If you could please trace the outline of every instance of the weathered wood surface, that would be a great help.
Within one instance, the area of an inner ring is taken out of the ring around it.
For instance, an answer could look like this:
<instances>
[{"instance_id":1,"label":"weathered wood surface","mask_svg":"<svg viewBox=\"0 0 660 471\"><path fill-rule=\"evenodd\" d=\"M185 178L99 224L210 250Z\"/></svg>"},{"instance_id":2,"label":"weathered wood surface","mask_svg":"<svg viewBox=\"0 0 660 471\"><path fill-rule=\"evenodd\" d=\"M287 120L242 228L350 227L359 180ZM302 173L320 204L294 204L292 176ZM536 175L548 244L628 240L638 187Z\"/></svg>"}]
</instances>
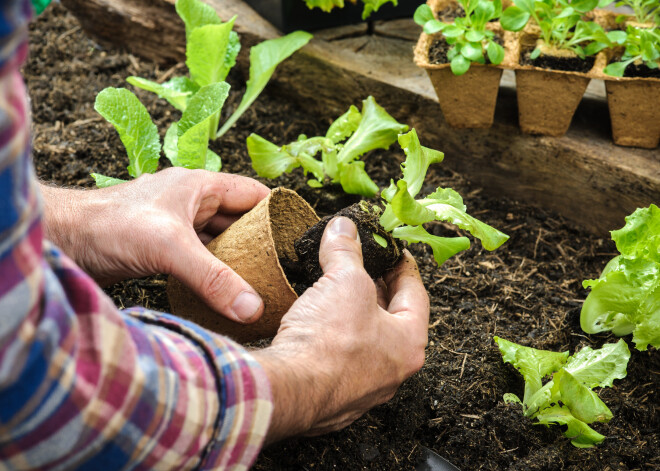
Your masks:
<instances>
[{"instance_id":1,"label":"weathered wood surface","mask_svg":"<svg viewBox=\"0 0 660 471\"><path fill-rule=\"evenodd\" d=\"M522 134L518 127L515 93L511 76L505 73L500 90L494 127L483 130L458 130L450 128L445 123L427 74L412 64L412 48L417 32L409 19L376 24L374 35L367 35L365 26L351 26L318 33L311 43L280 66L269 86L271 90L287 95L320 116L336 117L350 104L356 104L370 94L399 120L417 128L424 144L443 150L446 155L445 163L491 194L505 195L552 209L589 230L603 236L609 231L623 225L624 217L638 207L660 202L660 151L618 147L611 143L609 118L602 82L593 81L578 110L568 133L561 138L537 137ZM101 42L122 46L136 54L160 62L182 61L184 55L184 28L174 12L174 0L61 0L78 17L84 29ZM254 43L280 35L277 30L239 0L207 0L225 20L238 14L236 28L242 38L243 49L238 66L247 69L247 48Z\"/></svg>"}]
</instances>

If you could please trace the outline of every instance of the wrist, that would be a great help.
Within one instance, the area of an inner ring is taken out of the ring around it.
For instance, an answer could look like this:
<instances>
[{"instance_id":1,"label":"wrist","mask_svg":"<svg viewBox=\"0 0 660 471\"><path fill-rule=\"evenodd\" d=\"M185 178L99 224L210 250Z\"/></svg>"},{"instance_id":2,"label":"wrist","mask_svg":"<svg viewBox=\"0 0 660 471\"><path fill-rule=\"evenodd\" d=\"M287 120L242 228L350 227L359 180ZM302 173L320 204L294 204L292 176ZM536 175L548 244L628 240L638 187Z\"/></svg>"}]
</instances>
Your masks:
<instances>
[{"instance_id":1,"label":"wrist","mask_svg":"<svg viewBox=\"0 0 660 471\"><path fill-rule=\"evenodd\" d=\"M270 426L266 439L266 443L272 443L286 438L306 434L323 415L323 410L332 400L332 387L331 374L323 368L320 362L316 361L304 352L289 346L282 348L278 346L272 346L265 349L252 353L262 366L270 382L274 408Z\"/></svg>"}]
</instances>

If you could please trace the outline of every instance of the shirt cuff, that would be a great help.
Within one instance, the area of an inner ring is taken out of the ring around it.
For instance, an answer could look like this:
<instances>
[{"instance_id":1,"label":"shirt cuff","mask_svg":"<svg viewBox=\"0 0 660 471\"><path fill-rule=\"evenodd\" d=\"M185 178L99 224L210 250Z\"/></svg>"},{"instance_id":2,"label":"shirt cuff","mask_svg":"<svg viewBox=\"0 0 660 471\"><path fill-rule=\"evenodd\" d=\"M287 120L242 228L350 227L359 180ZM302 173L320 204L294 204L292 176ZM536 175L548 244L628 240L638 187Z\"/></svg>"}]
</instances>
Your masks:
<instances>
[{"instance_id":1,"label":"shirt cuff","mask_svg":"<svg viewBox=\"0 0 660 471\"><path fill-rule=\"evenodd\" d=\"M131 308L123 312L147 323L157 325L174 331L196 343L205 356L215 374L219 401L218 413L212 438L205 449L199 469L203 470L218 469L247 470L256 459L263 445L273 411L273 405L270 386L267 376L261 366L245 348L228 338L211 332L189 321L171 315L140 308Z\"/></svg>"}]
</instances>

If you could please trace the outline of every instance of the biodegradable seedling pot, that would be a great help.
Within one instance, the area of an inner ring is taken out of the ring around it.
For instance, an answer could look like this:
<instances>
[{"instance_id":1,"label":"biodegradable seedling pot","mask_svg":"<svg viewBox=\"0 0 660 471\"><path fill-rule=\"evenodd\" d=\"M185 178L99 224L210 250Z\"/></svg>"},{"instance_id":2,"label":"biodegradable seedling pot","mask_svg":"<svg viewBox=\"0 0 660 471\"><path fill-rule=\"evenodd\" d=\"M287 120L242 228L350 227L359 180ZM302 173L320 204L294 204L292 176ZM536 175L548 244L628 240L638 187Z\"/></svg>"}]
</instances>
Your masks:
<instances>
[{"instance_id":1,"label":"biodegradable seedling pot","mask_svg":"<svg viewBox=\"0 0 660 471\"><path fill-rule=\"evenodd\" d=\"M516 88L518 105L519 123L522 131L529 134L539 134L558 137L564 135L568 129L577 108L591 79L588 73L547 69L530 65L520 65L520 59L525 51L532 51L536 46L540 31L537 26L531 26L519 34L519 41L514 45Z\"/></svg>"},{"instance_id":2,"label":"biodegradable seedling pot","mask_svg":"<svg viewBox=\"0 0 660 471\"><path fill-rule=\"evenodd\" d=\"M660 79L637 79L605 80L608 104L611 119L613 139L615 144L623 146L632 146L652 149L658 146L660 142Z\"/></svg>"},{"instance_id":3,"label":"biodegradable seedling pot","mask_svg":"<svg viewBox=\"0 0 660 471\"><path fill-rule=\"evenodd\" d=\"M279 259L298 260L294 248L294 242L319 220L313 209L294 191L278 188L206 246L208 250L230 267L254 288L262 297L265 307L262 317L256 323L244 325L230 320L209 308L200 298L173 277L169 278L167 291L172 313L191 320L211 330L231 337L240 342L245 342L274 336L277 332L281 318L298 297L288 282Z\"/></svg>"},{"instance_id":4,"label":"biodegradable seedling pot","mask_svg":"<svg viewBox=\"0 0 660 471\"><path fill-rule=\"evenodd\" d=\"M422 33L415 49L415 63L426 70L436 92L441 109L447 123L454 128L487 128L492 126L502 70L499 66L472 64L465 74L458 76L453 74L449 64L431 64L428 57L430 48L434 41L441 37L441 34L429 35Z\"/></svg>"}]
</instances>

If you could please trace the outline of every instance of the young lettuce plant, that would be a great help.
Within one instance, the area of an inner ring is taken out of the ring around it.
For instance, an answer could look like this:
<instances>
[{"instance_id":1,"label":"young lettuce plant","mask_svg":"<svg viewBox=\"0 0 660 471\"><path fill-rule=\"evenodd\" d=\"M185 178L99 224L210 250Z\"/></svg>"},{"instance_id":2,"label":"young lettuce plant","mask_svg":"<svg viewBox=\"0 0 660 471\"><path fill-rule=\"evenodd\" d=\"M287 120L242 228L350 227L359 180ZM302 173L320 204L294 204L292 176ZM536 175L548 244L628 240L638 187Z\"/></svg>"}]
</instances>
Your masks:
<instances>
[{"instance_id":1,"label":"young lettuce plant","mask_svg":"<svg viewBox=\"0 0 660 471\"><path fill-rule=\"evenodd\" d=\"M489 21L499 18L502 11L501 0L457 0L465 12L465 16L456 18L453 23L441 22L435 18L431 9L427 4L423 4L418 7L414 15L415 22L423 27L425 34L431 34L442 33L447 43L451 46L447 53L452 72L456 75L463 75L468 71L472 63L485 64L487 56L491 64L497 65L501 63L505 55L504 48L496 42L494 32L486 28Z\"/></svg>"},{"instance_id":2,"label":"young lettuce plant","mask_svg":"<svg viewBox=\"0 0 660 471\"><path fill-rule=\"evenodd\" d=\"M312 9L316 7L320 8L323 12L329 12L335 8L342 8L346 5L344 0L304 0L309 9ZM362 0L364 7L362 14L362 20L366 20L370 16L372 12L377 12L380 7L384 4L391 2L394 6L398 6L398 0ZM357 0L348 0L355 4Z\"/></svg>"},{"instance_id":3,"label":"young lettuce plant","mask_svg":"<svg viewBox=\"0 0 660 471\"><path fill-rule=\"evenodd\" d=\"M315 176L308 181L309 186L319 188L326 184L340 184L346 193L374 197L379 190L378 186L373 182L364 169L365 163L357 159L368 152L378 148L386 149L397 140L398 135L408 130L408 126L399 123L381 107L376 102L371 96L363 101L361 112L354 106L332 123L325 135L308 138L302 134L295 142L280 147L253 133L247 139L247 148L253 167L259 176L273 179L298 167ZM320 151L320 161L316 158Z\"/></svg>"},{"instance_id":4,"label":"young lettuce plant","mask_svg":"<svg viewBox=\"0 0 660 471\"><path fill-rule=\"evenodd\" d=\"M523 375L525 383L523 400L511 392L504 395L505 402L520 404L525 416L547 426L554 424L567 426L564 436L570 439L573 445L580 448L594 447L606 438L587 425L596 422L608 422L613 416L609 409L592 389L596 387L611 387L615 379L623 379L626 375L630 352L625 341L621 340L617 343L607 344L596 350L586 346L570 357L568 351L559 353L522 346L498 337L494 337L505 363L510 363ZM543 378L551 376L553 377L543 385Z\"/></svg>"},{"instance_id":5,"label":"young lettuce plant","mask_svg":"<svg viewBox=\"0 0 660 471\"><path fill-rule=\"evenodd\" d=\"M620 254L608 262L598 279L584 281L582 286L592 288L581 309L580 323L583 330L590 334L611 330L615 335L622 336L632 333L637 350L645 351L649 345L660 348L660 209L652 204L648 208L640 208L626 218L626 223L624 228L610 232Z\"/></svg>"},{"instance_id":6,"label":"young lettuce plant","mask_svg":"<svg viewBox=\"0 0 660 471\"><path fill-rule=\"evenodd\" d=\"M381 192L381 197L384 201L385 208L380 218L380 223L385 230L391 233L394 238L413 243L425 243L431 247L435 261L439 265L455 254L470 247L470 240L466 237L442 237L429 234L422 225L432 221L446 221L468 232L480 240L485 249L492 251L502 245L509 237L505 234L467 214L462 198L456 191L450 188L438 188L429 196L416 200L415 196L420 192L430 164L441 162L445 158L443 153L420 145L416 130L398 136L398 141L407 156L402 166L403 177L396 182L392 181L389 187Z\"/></svg>"},{"instance_id":7,"label":"young lettuce plant","mask_svg":"<svg viewBox=\"0 0 660 471\"><path fill-rule=\"evenodd\" d=\"M224 81L235 62L240 49L239 36L232 30L236 17L224 23L212 7L198 0L177 0L175 9L185 24L186 36L186 62L190 77L175 77L162 84L138 77L130 77L126 80L134 86L157 94L182 113L180 121L173 123L166 132L163 148L166 156L174 165L193 169L202 168L217 172L221 167L221 158L208 149L208 142L223 136L255 100L265 87L278 64L306 44L312 37L309 33L297 31L283 37L265 41L251 48L249 76L242 100L232 115L220 126L221 111L229 92L229 85ZM152 173L156 170L160 151L160 141L146 110L136 97L129 91L118 92L114 89L106 89L97 97L95 109L116 127L129 155L129 174L135 178L145 171ZM122 180L92 174L99 186L121 183ZM145 149L135 146L136 141L147 145ZM135 162L143 162L150 159L147 164L137 167ZM142 131L147 134L138 137Z\"/></svg>"},{"instance_id":8,"label":"young lettuce plant","mask_svg":"<svg viewBox=\"0 0 660 471\"><path fill-rule=\"evenodd\" d=\"M657 0L622 0L616 2L615 6L618 7L627 6L633 10L636 22L640 24L650 24L655 23L656 25L660 25L660 5ZM619 15L617 18L617 22L621 22L628 18L628 15Z\"/></svg>"},{"instance_id":9,"label":"young lettuce plant","mask_svg":"<svg viewBox=\"0 0 660 471\"><path fill-rule=\"evenodd\" d=\"M531 52L530 59L536 59L543 53L552 55L553 51L562 50L571 51L581 59L590 56L611 45L611 40L600 25L582 19L584 14L599 6L599 0L526 0L514 0L514 4L506 9L502 13L500 21L503 28L510 31L521 31L532 18L540 29L541 35L536 48ZM602 4L609 4L612 0L600 0Z\"/></svg>"},{"instance_id":10,"label":"young lettuce plant","mask_svg":"<svg viewBox=\"0 0 660 471\"><path fill-rule=\"evenodd\" d=\"M614 44L621 45L626 49L620 59L607 65L604 70L606 74L617 77L623 77L626 69L632 63L638 64L642 63L650 69L657 69L660 65L660 28L639 28L632 25L628 25L626 31L613 31L608 34Z\"/></svg>"}]
</instances>

